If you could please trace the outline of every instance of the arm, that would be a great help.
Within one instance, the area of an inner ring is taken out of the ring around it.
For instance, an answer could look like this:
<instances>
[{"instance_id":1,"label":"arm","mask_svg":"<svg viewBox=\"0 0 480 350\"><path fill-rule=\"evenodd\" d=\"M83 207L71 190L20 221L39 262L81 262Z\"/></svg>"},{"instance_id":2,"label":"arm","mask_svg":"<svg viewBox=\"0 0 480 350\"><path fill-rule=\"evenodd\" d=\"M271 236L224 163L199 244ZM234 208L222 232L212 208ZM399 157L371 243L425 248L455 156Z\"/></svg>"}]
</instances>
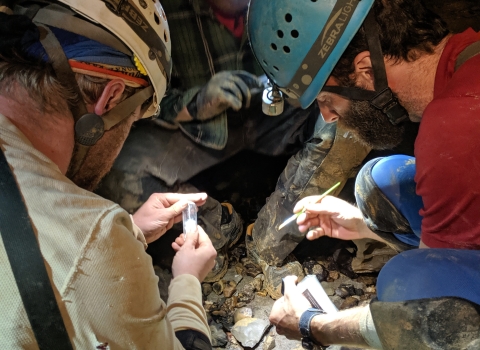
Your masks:
<instances>
[{"instance_id":1,"label":"arm","mask_svg":"<svg viewBox=\"0 0 480 350\"><path fill-rule=\"evenodd\" d=\"M312 340L316 343L324 346L331 345L346 345L371 348L382 349L381 345L375 330L369 307L369 306L356 308L342 311L336 313L319 315L314 317L310 324L310 332ZM302 314L310 305L306 298L301 295L295 284L296 276L289 276L284 279L284 297L277 300L272 309L269 319L276 327L278 333L284 335L290 339L301 339L301 334L299 328L299 321Z\"/></svg>"},{"instance_id":2,"label":"arm","mask_svg":"<svg viewBox=\"0 0 480 350\"><path fill-rule=\"evenodd\" d=\"M82 342L75 345L79 348L91 347L94 341L109 343L111 348L127 348L146 349L150 348L183 349L182 345L176 337L176 332L188 329L203 333L208 339L210 332L203 307L200 281L192 274L184 274L175 277L170 290L176 294L175 302L167 307L160 297L157 284L158 280L154 273L150 257L145 253L143 245L135 239L132 233L131 220L126 212L116 206L101 215L99 220L92 228L91 233L84 245L62 294L72 322L81 323L76 330ZM205 257L203 265L208 267L213 264L214 254ZM85 338L92 342L85 344Z\"/></svg>"}]
</instances>

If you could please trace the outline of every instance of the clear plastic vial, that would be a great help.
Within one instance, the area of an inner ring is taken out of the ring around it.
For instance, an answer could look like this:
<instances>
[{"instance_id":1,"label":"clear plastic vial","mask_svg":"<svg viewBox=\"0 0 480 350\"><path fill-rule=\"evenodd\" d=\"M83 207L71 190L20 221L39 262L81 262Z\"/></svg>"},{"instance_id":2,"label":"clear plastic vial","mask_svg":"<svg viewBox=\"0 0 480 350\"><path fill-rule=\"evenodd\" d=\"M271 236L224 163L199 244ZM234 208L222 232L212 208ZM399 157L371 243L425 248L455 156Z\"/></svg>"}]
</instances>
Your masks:
<instances>
[{"instance_id":1,"label":"clear plastic vial","mask_svg":"<svg viewBox=\"0 0 480 350\"><path fill-rule=\"evenodd\" d=\"M183 229L184 235L184 239L187 239L186 238L189 233L194 233L197 228L197 207L195 203L191 201L187 202L187 207L182 211Z\"/></svg>"}]
</instances>

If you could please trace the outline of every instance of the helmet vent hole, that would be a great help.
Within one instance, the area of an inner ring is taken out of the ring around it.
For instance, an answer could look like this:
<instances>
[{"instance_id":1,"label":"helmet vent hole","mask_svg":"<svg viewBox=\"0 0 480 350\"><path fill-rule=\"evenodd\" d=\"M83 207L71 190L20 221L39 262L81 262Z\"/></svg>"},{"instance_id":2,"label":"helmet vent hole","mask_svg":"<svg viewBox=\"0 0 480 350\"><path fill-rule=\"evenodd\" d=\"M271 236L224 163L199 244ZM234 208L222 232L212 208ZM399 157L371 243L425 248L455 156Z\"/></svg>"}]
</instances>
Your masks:
<instances>
[{"instance_id":1,"label":"helmet vent hole","mask_svg":"<svg viewBox=\"0 0 480 350\"><path fill-rule=\"evenodd\" d=\"M288 12L285 16L285 18L286 22L290 23L291 22L293 18L291 14L289 13Z\"/></svg>"},{"instance_id":2,"label":"helmet vent hole","mask_svg":"<svg viewBox=\"0 0 480 350\"><path fill-rule=\"evenodd\" d=\"M276 77L275 76L271 71L270 74L272 77Z\"/></svg>"},{"instance_id":3,"label":"helmet vent hole","mask_svg":"<svg viewBox=\"0 0 480 350\"><path fill-rule=\"evenodd\" d=\"M158 26L160 24L160 20L157 14L155 12L154 15L154 19Z\"/></svg>"},{"instance_id":4,"label":"helmet vent hole","mask_svg":"<svg viewBox=\"0 0 480 350\"><path fill-rule=\"evenodd\" d=\"M279 71L278 67L274 66L272 67L277 71Z\"/></svg>"},{"instance_id":5,"label":"helmet vent hole","mask_svg":"<svg viewBox=\"0 0 480 350\"><path fill-rule=\"evenodd\" d=\"M167 33L168 32L164 31L164 41L167 43L169 40L168 35L167 37Z\"/></svg>"},{"instance_id":6,"label":"helmet vent hole","mask_svg":"<svg viewBox=\"0 0 480 350\"><path fill-rule=\"evenodd\" d=\"M284 46L283 49L285 53L290 53L291 50L290 49L288 46Z\"/></svg>"},{"instance_id":7,"label":"helmet vent hole","mask_svg":"<svg viewBox=\"0 0 480 350\"><path fill-rule=\"evenodd\" d=\"M317 2L317 0L311 0L311 2Z\"/></svg>"},{"instance_id":8,"label":"helmet vent hole","mask_svg":"<svg viewBox=\"0 0 480 350\"><path fill-rule=\"evenodd\" d=\"M283 38L284 36L284 35L283 31L279 30L278 29L277 34L279 38Z\"/></svg>"},{"instance_id":9,"label":"helmet vent hole","mask_svg":"<svg viewBox=\"0 0 480 350\"><path fill-rule=\"evenodd\" d=\"M291 36L294 38L298 38L299 36L299 32L296 30L292 30L291 32Z\"/></svg>"},{"instance_id":10,"label":"helmet vent hole","mask_svg":"<svg viewBox=\"0 0 480 350\"><path fill-rule=\"evenodd\" d=\"M263 64L266 66L268 66L268 63L264 60L263 59Z\"/></svg>"},{"instance_id":11,"label":"helmet vent hole","mask_svg":"<svg viewBox=\"0 0 480 350\"><path fill-rule=\"evenodd\" d=\"M271 47L272 49L276 51L277 49L277 45L273 43L272 42Z\"/></svg>"}]
</instances>

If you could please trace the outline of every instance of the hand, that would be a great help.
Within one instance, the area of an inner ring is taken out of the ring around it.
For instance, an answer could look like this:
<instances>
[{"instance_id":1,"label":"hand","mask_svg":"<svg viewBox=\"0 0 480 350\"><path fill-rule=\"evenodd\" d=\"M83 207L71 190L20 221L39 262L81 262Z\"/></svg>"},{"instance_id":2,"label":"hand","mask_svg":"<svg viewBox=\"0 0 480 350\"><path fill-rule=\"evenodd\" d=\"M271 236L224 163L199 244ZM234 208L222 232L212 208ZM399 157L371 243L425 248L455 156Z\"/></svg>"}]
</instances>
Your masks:
<instances>
[{"instance_id":1,"label":"hand","mask_svg":"<svg viewBox=\"0 0 480 350\"><path fill-rule=\"evenodd\" d=\"M229 108L237 111L243 108L249 108L253 95L263 93L264 86L258 77L245 71L224 71L214 75L210 80L197 94L187 106L187 109L193 119L202 120L206 120L214 117L220 114Z\"/></svg>"},{"instance_id":2,"label":"hand","mask_svg":"<svg viewBox=\"0 0 480 350\"><path fill-rule=\"evenodd\" d=\"M367 226L364 221L360 210L347 202L332 196L327 196L318 203L315 203L319 196L311 196L303 199L296 204L293 212L298 212L305 208L305 213L301 214L297 219L297 223L300 231L304 232L310 229L306 236L308 240L313 240L323 236L347 240L366 238L375 238L376 236Z\"/></svg>"},{"instance_id":3,"label":"hand","mask_svg":"<svg viewBox=\"0 0 480 350\"><path fill-rule=\"evenodd\" d=\"M207 197L206 193L183 194L173 193L154 193L149 198L132 216L135 223L143 232L147 243L150 243L159 238L176 223L182 221L182 212L187 206L187 201L193 201L198 207L204 204Z\"/></svg>"},{"instance_id":4,"label":"hand","mask_svg":"<svg viewBox=\"0 0 480 350\"><path fill-rule=\"evenodd\" d=\"M311 306L307 299L299 292L296 286L297 276L288 276L283 279L284 283L284 296L276 301L273 306L269 318L270 322L276 326L276 330L278 334L286 336L289 339L301 339L301 334L299 330L299 321L303 312Z\"/></svg>"},{"instance_id":5,"label":"hand","mask_svg":"<svg viewBox=\"0 0 480 350\"><path fill-rule=\"evenodd\" d=\"M176 252L172 265L172 274L174 278L182 274L190 274L196 277L201 283L213 268L215 264L215 260L217 253L208 236L200 226L197 226L197 231L193 233L189 233L186 238L182 233L172 244L172 247Z\"/></svg>"}]
</instances>

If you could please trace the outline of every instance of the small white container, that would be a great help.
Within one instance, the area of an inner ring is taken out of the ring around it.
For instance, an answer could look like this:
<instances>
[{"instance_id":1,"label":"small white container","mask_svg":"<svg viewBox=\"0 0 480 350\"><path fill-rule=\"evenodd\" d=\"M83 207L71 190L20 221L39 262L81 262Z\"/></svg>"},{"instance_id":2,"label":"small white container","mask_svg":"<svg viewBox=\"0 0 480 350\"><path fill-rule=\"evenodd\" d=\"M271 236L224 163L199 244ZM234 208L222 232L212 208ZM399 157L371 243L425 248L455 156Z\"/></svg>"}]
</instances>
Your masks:
<instances>
[{"instance_id":1,"label":"small white container","mask_svg":"<svg viewBox=\"0 0 480 350\"><path fill-rule=\"evenodd\" d=\"M297 284L297 286L300 290L303 295L307 298L312 305L312 307L322 310L326 313L334 313L338 312L338 310L326 293L315 275L307 275L304 279Z\"/></svg>"},{"instance_id":2,"label":"small white container","mask_svg":"<svg viewBox=\"0 0 480 350\"><path fill-rule=\"evenodd\" d=\"M197 207L195 203L189 201L186 208L182 211L183 231L184 235L184 239L186 239L187 235L196 231L197 227Z\"/></svg>"}]
</instances>

